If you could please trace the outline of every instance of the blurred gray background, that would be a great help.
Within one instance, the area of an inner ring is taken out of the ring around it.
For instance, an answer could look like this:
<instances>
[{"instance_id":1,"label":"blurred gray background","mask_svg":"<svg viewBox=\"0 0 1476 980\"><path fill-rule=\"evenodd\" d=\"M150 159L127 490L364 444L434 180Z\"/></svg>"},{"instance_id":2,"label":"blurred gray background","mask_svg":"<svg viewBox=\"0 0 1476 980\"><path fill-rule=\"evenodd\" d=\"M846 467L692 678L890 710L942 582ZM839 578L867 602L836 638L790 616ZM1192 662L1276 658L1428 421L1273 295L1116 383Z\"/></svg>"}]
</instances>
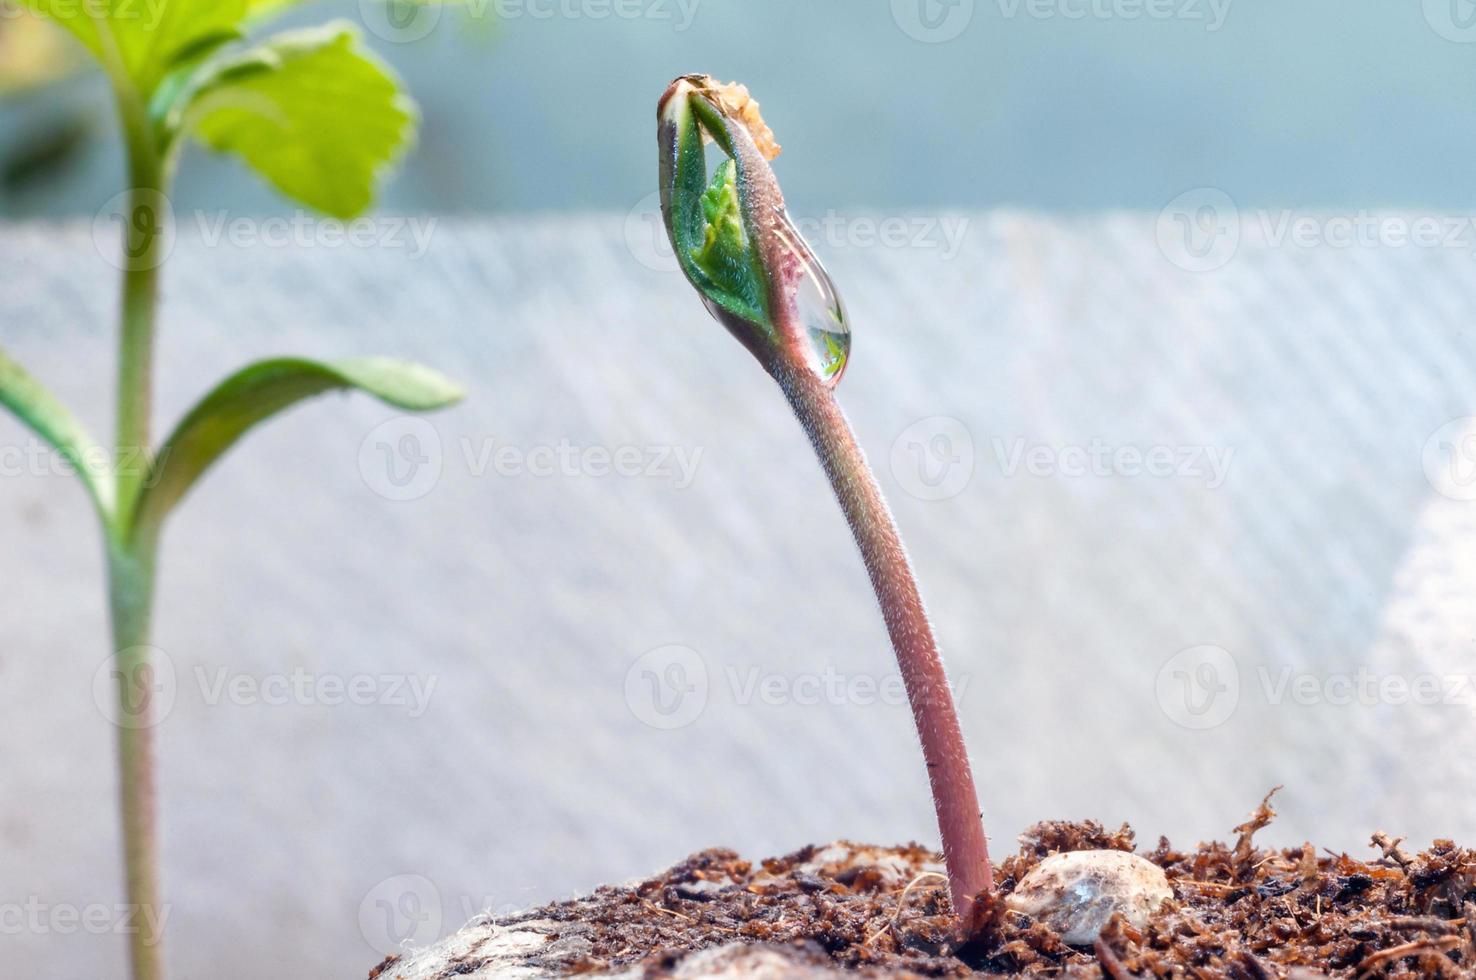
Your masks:
<instances>
[{"instance_id":1,"label":"blurred gray background","mask_svg":"<svg viewBox=\"0 0 1476 980\"><path fill-rule=\"evenodd\" d=\"M836 837L936 841L912 725L861 564L807 445L771 384L701 308L673 266L652 214L654 100L672 74L695 69L747 80L786 147L779 176L846 298L858 337L841 395L906 535L950 664L996 851L1039 818L1131 820L1144 842L1225 837L1270 786L1286 784L1267 841L1364 851L1370 831L1476 839L1476 807L1461 780L1476 749L1476 312L1469 166L1476 134L1476 33L1463 6L1250 3L1084 4L700 3L688 23L675 0L597 19L598 0L555 9L532 1L394 22L379 7L321 4L294 15L305 23L335 12L369 24L424 106L423 144L385 193L385 214L416 216L426 237L360 248L209 241L193 215L292 215L229 161L188 158L175 202L181 234L165 276L158 409L167 421L233 366L269 354L396 354L429 362L467 383L466 404L419 422L362 398L322 400L263 428L197 489L166 534L156 640L174 687L161 735L169 953L177 977L360 976L401 939L424 944L485 908L502 911L638 875L718 843L757 857ZM0 416L0 942L14 974L78 979L122 975L111 725L92 692L107 655L99 547L85 495ZM110 422L115 273L91 217L121 187L108 112L89 78L0 100L7 222L0 230L0 342L104 433ZM324 685L364 683L368 704L343 703ZM66 924L98 908L101 927Z\"/></svg>"}]
</instances>

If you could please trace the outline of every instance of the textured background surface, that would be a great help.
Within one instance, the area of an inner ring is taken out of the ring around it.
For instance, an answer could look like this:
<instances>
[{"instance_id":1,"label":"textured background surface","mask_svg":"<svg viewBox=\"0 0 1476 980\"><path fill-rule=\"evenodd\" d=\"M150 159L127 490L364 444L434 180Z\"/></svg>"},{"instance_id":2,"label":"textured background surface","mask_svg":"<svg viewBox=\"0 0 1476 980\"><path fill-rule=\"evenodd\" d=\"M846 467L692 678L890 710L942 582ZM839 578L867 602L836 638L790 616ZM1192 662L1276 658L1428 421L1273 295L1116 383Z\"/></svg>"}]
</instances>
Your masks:
<instances>
[{"instance_id":1,"label":"textured background surface","mask_svg":"<svg viewBox=\"0 0 1476 980\"><path fill-rule=\"evenodd\" d=\"M848 699L744 698L751 670L780 688L827 671L884 682L893 671L883 629L846 530L802 438L770 384L655 253L638 216L439 225L423 259L396 250L207 248L186 232L167 272L159 402L167 418L241 360L274 353L393 353L423 359L468 382L468 403L433 419L442 473L418 500L386 500L377 443L399 444L394 412L362 399L316 402L258 433L196 491L166 535L157 641L172 662L178 693L161 729L171 950L176 976L362 976L397 916L434 935L484 907L519 905L643 872L712 843L759 855L842 835L878 840L934 839L931 809L906 707ZM859 331L842 398L898 512L956 678L989 826L1000 849L1037 818L1094 816L1185 841L1225 834L1272 783L1287 784L1269 839L1361 849L1370 830L1476 838L1476 809L1460 780L1476 747L1472 697L1456 705L1298 703L1275 689L1285 670L1321 681L1363 667L1384 678L1476 673L1476 505L1437 492L1424 470L1476 408L1476 304L1469 248L1277 247L1248 216L1235 258L1213 272L1188 273L1164 258L1150 217L1120 215L1066 222L1001 213L963 215L962 249L822 246ZM93 702L92 679L106 651L98 547L85 498L70 478L38 473L9 454L0 488L0 760L0 903L71 907L120 901L109 724ZM103 431L108 415L113 277L84 227L17 227L0 234L0 341ZM213 704L198 672L264 679L300 667L322 676L395 675L437 685L421 716L401 705ZM477 474L486 440L497 446L668 447L701 457L695 478ZM1096 439L1111 447L1211 447L1234 455L1222 485L1204 476L1034 475L1008 465L1018 439L1059 457ZM17 976L116 976L122 940L45 929L5 936L6 967ZM636 658L668 643L694 649L709 680L703 711L676 731L652 727ZM1198 731L1178 688L1176 652L1207 643L1227 650L1209 715L1224 722ZM928 501L911 444L958 495ZM25 447L25 433L4 418L0 446Z\"/></svg>"}]
</instances>

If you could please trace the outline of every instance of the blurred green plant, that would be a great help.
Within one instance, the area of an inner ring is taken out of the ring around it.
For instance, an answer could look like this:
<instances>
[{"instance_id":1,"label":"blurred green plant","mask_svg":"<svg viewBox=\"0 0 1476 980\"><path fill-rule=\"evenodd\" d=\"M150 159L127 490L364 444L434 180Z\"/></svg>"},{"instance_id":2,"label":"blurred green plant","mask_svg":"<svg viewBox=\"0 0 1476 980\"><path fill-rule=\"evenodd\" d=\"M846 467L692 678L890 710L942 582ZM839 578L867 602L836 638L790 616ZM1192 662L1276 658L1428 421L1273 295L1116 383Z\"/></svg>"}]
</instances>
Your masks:
<instances>
[{"instance_id":1,"label":"blurred green plant","mask_svg":"<svg viewBox=\"0 0 1476 980\"><path fill-rule=\"evenodd\" d=\"M428 411L451 405L462 396L457 386L428 368L383 358L324 363L277 358L250 365L214 387L157 446L151 438L154 347L159 274L171 240L168 194L182 147L189 138L239 158L288 197L336 217L353 217L371 205L378 181L413 141L418 112L390 70L363 45L356 29L342 21L246 43L246 33L296 0L25 0L28 8L67 29L101 65L110 83L124 136L129 180L121 215L122 293L115 446L104 452L67 408L0 349L0 401L75 467L96 507L106 546L117 697L121 807L128 899L138 921L160 922L152 703L146 695L152 670L149 642L159 537L167 517L203 474L251 427L311 396L334 390L360 390L407 411ZM129 937L133 980L160 980L164 974L163 938L140 929Z\"/></svg>"}]
</instances>

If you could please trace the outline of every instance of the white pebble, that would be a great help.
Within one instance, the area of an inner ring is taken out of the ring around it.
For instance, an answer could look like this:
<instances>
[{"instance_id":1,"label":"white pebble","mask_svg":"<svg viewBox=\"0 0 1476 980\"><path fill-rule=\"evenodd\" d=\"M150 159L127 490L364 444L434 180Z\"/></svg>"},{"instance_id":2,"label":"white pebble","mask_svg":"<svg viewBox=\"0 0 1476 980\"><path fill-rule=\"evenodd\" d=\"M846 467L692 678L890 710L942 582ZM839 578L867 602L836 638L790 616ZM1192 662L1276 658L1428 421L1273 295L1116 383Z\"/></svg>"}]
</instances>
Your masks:
<instances>
[{"instance_id":1,"label":"white pebble","mask_svg":"<svg viewBox=\"0 0 1476 980\"><path fill-rule=\"evenodd\" d=\"M1142 929L1149 917L1172 893L1164 870L1138 855L1116 850L1092 850L1057 853L1043 860L1022 878L1013 892L1006 899L1006 906L1044 923L1070 945L1092 945L1114 912L1121 913L1130 925Z\"/></svg>"}]
</instances>

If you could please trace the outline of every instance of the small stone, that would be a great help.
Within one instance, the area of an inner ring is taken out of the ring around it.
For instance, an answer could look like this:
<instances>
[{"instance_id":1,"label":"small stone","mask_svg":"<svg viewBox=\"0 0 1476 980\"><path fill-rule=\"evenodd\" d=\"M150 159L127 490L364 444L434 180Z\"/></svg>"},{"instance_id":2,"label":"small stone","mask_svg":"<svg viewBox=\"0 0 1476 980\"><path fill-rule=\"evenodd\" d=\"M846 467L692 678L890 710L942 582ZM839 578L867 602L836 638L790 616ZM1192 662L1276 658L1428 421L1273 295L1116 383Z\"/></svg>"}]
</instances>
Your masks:
<instances>
[{"instance_id":1,"label":"small stone","mask_svg":"<svg viewBox=\"0 0 1476 980\"><path fill-rule=\"evenodd\" d=\"M1006 900L1006 907L1034 918L1058 934L1066 944L1079 946L1092 945L1113 913L1120 913L1128 923L1140 930L1163 901L1173 896L1163 869L1138 855L1116 850L1089 850L1057 853L1045 859L1023 877Z\"/></svg>"}]
</instances>

